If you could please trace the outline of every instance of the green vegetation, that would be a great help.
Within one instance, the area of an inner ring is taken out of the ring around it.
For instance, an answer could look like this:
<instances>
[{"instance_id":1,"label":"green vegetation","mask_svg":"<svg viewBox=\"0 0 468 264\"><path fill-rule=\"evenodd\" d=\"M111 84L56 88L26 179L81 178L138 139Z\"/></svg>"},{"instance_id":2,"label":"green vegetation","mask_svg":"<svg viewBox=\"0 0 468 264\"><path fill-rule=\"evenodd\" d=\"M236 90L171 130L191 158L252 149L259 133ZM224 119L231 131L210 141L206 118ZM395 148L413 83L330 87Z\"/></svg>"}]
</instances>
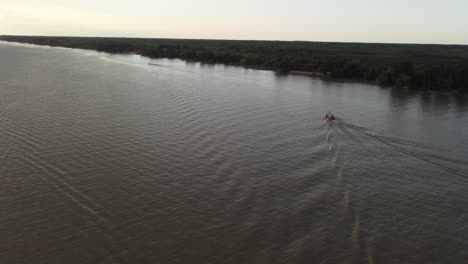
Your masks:
<instances>
[{"instance_id":1,"label":"green vegetation","mask_svg":"<svg viewBox=\"0 0 468 264\"><path fill-rule=\"evenodd\" d=\"M121 53L134 52L153 58L178 58L190 61L199 61L205 63L221 63L233 65L239 65L251 68L274 70L281 72L299 71L306 72L319 72L328 77L338 79L351 79L374 82L381 85L387 85L443 91L468 91L468 46L456 45L379 44L351 43L297 42L263 41L194 40L174 39L145 39L111 38L55 37L0 36L0 40L45 45L87 49L113 53Z\"/></svg>"}]
</instances>

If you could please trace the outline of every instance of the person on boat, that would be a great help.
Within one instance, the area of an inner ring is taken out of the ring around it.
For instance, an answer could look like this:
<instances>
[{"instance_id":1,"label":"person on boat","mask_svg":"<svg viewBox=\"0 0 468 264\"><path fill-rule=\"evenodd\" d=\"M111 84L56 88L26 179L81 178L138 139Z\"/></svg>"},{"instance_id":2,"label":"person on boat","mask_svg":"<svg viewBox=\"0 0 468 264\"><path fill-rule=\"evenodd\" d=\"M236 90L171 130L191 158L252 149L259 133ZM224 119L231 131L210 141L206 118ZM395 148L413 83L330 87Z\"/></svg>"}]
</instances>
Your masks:
<instances>
[{"instance_id":1,"label":"person on boat","mask_svg":"<svg viewBox=\"0 0 468 264\"><path fill-rule=\"evenodd\" d=\"M325 115L325 119L329 121L333 121L337 119L336 118L331 112L329 112Z\"/></svg>"}]
</instances>

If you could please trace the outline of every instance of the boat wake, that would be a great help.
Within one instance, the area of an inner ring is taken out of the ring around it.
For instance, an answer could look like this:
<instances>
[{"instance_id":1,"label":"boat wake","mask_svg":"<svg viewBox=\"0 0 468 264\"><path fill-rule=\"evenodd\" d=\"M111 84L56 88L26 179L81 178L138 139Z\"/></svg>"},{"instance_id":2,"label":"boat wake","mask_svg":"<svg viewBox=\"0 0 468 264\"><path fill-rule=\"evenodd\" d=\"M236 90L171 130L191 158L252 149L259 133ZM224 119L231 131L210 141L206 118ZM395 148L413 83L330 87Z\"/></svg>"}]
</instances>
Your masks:
<instances>
[{"instance_id":1,"label":"boat wake","mask_svg":"<svg viewBox=\"0 0 468 264\"><path fill-rule=\"evenodd\" d=\"M385 136L373 133L370 129L346 122L343 120L338 118L332 122L327 121L328 125L333 129L336 130L348 139L367 151L370 152L384 146L410 157L417 159L426 163L437 167L449 173L468 179L468 162L436 154L436 150L426 145L408 140ZM327 139L329 136L327 133Z\"/></svg>"}]
</instances>

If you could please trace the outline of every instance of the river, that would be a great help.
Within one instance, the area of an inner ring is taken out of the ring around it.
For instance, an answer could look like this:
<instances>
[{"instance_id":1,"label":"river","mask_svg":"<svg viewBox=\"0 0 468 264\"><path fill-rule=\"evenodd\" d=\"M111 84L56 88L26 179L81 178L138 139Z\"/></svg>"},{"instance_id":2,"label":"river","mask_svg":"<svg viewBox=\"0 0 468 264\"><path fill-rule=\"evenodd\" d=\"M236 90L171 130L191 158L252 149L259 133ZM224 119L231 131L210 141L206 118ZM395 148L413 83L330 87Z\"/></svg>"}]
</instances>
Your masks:
<instances>
[{"instance_id":1,"label":"river","mask_svg":"<svg viewBox=\"0 0 468 264\"><path fill-rule=\"evenodd\" d=\"M279 75L273 72L220 65L210 65L165 59L152 60L136 55L113 55L90 51L35 46L0 42L0 263L370 263L466 263L468 256L468 96L385 88L368 84L349 82L328 82L305 76ZM326 122L321 117L330 110L339 118L334 122Z\"/></svg>"}]
</instances>

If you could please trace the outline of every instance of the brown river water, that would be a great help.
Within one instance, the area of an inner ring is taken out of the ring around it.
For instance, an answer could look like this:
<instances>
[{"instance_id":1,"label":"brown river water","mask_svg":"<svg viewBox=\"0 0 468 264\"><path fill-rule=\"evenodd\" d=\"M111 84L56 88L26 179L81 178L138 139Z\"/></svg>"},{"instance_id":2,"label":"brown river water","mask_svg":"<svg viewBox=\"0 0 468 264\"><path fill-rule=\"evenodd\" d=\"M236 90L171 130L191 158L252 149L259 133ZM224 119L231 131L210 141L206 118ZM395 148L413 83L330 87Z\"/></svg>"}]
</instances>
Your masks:
<instances>
[{"instance_id":1,"label":"brown river water","mask_svg":"<svg viewBox=\"0 0 468 264\"><path fill-rule=\"evenodd\" d=\"M326 82L306 76L277 75L273 72L218 65L208 65L165 59L153 60L135 55L113 55L88 51L15 44L0 42L0 263L319 263L468 263L468 96L402 90L350 82ZM335 122L326 122L321 117L328 111L333 111L338 118Z\"/></svg>"}]
</instances>

